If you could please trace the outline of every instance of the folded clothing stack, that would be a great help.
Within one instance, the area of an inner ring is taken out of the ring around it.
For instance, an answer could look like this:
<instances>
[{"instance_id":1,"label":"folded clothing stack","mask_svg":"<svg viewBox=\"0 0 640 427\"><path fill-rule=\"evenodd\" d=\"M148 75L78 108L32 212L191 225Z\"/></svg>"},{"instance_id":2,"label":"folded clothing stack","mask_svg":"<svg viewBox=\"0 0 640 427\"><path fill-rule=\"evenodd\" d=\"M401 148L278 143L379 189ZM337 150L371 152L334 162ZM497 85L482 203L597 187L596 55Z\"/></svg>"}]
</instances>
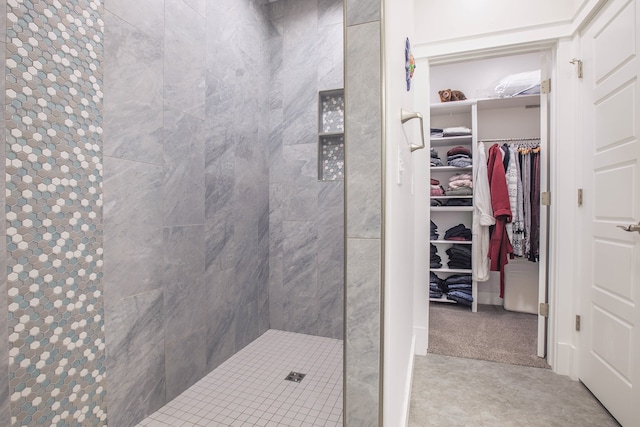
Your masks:
<instances>
[{"instance_id":1,"label":"folded clothing stack","mask_svg":"<svg viewBox=\"0 0 640 427\"><path fill-rule=\"evenodd\" d=\"M430 183L430 195L433 196L441 196L445 195L445 193L444 189L441 185L439 180L431 178Z\"/></svg>"},{"instance_id":2,"label":"folded clothing stack","mask_svg":"<svg viewBox=\"0 0 640 427\"><path fill-rule=\"evenodd\" d=\"M472 165L472 154L470 150L466 147L462 146L457 146L450 149L447 153L447 162L449 166L463 167L467 167Z\"/></svg>"},{"instance_id":3,"label":"folded clothing stack","mask_svg":"<svg viewBox=\"0 0 640 427\"><path fill-rule=\"evenodd\" d=\"M449 257L448 266L451 269L471 269L472 264L471 259L471 245L465 245L455 244L445 251Z\"/></svg>"},{"instance_id":4,"label":"folded clothing stack","mask_svg":"<svg viewBox=\"0 0 640 427\"><path fill-rule=\"evenodd\" d=\"M461 173L450 177L448 185L444 195L451 196L469 196L473 195L473 186L472 175L469 173ZM473 201L469 198L454 198L447 201L447 206L472 206Z\"/></svg>"},{"instance_id":5,"label":"folded clothing stack","mask_svg":"<svg viewBox=\"0 0 640 427\"><path fill-rule=\"evenodd\" d=\"M463 126L457 126L455 127L451 127L443 128L442 131L442 136L444 137L459 136L468 136L472 134L470 128Z\"/></svg>"},{"instance_id":6,"label":"folded clothing stack","mask_svg":"<svg viewBox=\"0 0 640 427\"><path fill-rule=\"evenodd\" d=\"M462 174L457 174L450 177L447 189L445 191L446 196L454 196L473 195L473 186L472 175L469 173L460 173Z\"/></svg>"},{"instance_id":7,"label":"folded clothing stack","mask_svg":"<svg viewBox=\"0 0 640 427\"><path fill-rule=\"evenodd\" d=\"M438 240L439 236L438 229L438 227L431 219L430 224L430 240Z\"/></svg>"},{"instance_id":8,"label":"folded clothing stack","mask_svg":"<svg viewBox=\"0 0 640 427\"><path fill-rule=\"evenodd\" d=\"M472 276L469 274L457 274L448 277L442 281L441 289L446 295L447 299L455 301L460 304L471 306L473 301L472 292Z\"/></svg>"},{"instance_id":9,"label":"folded clothing stack","mask_svg":"<svg viewBox=\"0 0 640 427\"><path fill-rule=\"evenodd\" d=\"M439 137L443 137L443 135L444 129L440 128L430 128L430 136L435 138Z\"/></svg>"},{"instance_id":10,"label":"folded clothing stack","mask_svg":"<svg viewBox=\"0 0 640 427\"><path fill-rule=\"evenodd\" d=\"M467 227L463 224L459 224L453 227L452 227L445 232L444 239L447 240L470 241L472 240L472 231Z\"/></svg>"},{"instance_id":11,"label":"folded clothing stack","mask_svg":"<svg viewBox=\"0 0 640 427\"><path fill-rule=\"evenodd\" d=\"M442 287L443 280L438 277L434 272L430 272L429 295L430 298L441 298L443 294Z\"/></svg>"},{"instance_id":12,"label":"folded clothing stack","mask_svg":"<svg viewBox=\"0 0 640 427\"><path fill-rule=\"evenodd\" d=\"M439 153L433 148L431 148L430 153L431 160L430 161L430 165L433 167L445 166L444 165L442 161L439 156Z\"/></svg>"},{"instance_id":13,"label":"folded clothing stack","mask_svg":"<svg viewBox=\"0 0 640 427\"><path fill-rule=\"evenodd\" d=\"M444 294L448 300L455 301L460 304L471 307L473 301L472 290L472 278L471 274L458 274L452 275L443 280L431 271L430 275L429 292L430 298L441 298Z\"/></svg>"},{"instance_id":14,"label":"folded clothing stack","mask_svg":"<svg viewBox=\"0 0 640 427\"><path fill-rule=\"evenodd\" d=\"M441 268L442 266L441 258L438 254L438 251L436 246L432 244L430 244L430 268L434 269L435 268Z\"/></svg>"}]
</instances>

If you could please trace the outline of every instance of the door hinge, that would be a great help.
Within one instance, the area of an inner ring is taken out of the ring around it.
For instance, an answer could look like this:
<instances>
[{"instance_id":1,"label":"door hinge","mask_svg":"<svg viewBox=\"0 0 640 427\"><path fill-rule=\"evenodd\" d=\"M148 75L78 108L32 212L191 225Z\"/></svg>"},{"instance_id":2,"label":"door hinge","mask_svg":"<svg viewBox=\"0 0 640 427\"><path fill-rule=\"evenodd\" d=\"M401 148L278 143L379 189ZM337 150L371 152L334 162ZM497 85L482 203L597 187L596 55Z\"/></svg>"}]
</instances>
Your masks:
<instances>
[{"instance_id":1,"label":"door hinge","mask_svg":"<svg viewBox=\"0 0 640 427\"><path fill-rule=\"evenodd\" d=\"M551 79L548 79L541 82L541 93L543 94L547 94L551 92Z\"/></svg>"},{"instance_id":2,"label":"door hinge","mask_svg":"<svg viewBox=\"0 0 640 427\"><path fill-rule=\"evenodd\" d=\"M581 327L581 317L580 315L576 315L575 322L575 327L576 331L580 331Z\"/></svg>"},{"instance_id":3,"label":"door hinge","mask_svg":"<svg viewBox=\"0 0 640 427\"><path fill-rule=\"evenodd\" d=\"M572 64L577 64L577 70L578 78L583 78L583 61L575 58L574 58L570 61L568 61Z\"/></svg>"},{"instance_id":4,"label":"door hinge","mask_svg":"<svg viewBox=\"0 0 640 427\"><path fill-rule=\"evenodd\" d=\"M541 205L545 206L549 206L550 204L550 192L542 192L541 195Z\"/></svg>"},{"instance_id":5,"label":"door hinge","mask_svg":"<svg viewBox=\"0 0 640 427\"><path fill-rule=\"evenodd\" d=\"M539 315L545 317L545 318L548 317L549 313L549 304L547 303L540 303L539 306Z\"/></svg>"},{"instance_id":6,"label":"door hinge","mask_svg":"<svg viewBox=\"0 0 640 427\"><path fill-rule=\"evenodd\" d=\"M578 190L578 197L577 202L579 207L582 206L583 202L583 190L584 189L580 188Z\"/></svg>"}]
</instances>

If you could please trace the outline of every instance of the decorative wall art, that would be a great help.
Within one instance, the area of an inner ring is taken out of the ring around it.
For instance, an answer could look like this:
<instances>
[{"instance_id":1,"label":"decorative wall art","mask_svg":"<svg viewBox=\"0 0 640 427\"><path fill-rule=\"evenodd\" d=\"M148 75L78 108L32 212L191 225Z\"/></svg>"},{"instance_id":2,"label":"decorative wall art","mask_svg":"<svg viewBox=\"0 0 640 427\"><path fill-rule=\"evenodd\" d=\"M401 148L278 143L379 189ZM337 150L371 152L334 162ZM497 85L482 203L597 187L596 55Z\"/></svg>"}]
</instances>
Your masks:
<instances>
[{"instance_id":1,"label":"decorative wall art","mask_svg":"<svg viewBox=\"0 0 640 427\"><path fill-rule=\"evenodd\" d=\"M414 57L412 53L409 38L406 38L405 47L405 65L406 75L407 91L410 91L411 87L411 80L413 76L416 66Z\"/></svg>"}]
</instances>

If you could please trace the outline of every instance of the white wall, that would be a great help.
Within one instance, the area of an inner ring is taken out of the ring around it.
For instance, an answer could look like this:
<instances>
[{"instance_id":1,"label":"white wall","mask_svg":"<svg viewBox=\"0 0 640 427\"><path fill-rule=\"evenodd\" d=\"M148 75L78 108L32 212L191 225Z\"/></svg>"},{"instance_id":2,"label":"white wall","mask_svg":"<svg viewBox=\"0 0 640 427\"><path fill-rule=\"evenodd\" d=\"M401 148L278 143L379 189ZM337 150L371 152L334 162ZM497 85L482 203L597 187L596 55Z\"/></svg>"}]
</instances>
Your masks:
<instances>
[{"instance_id":1,"label":"white wall","mask_svg":"<svg viewBox=\"0 0 640 427\"><path fill-rule=\"evenodd\" d=\"M384 318L384 371L383 422L385 426L397 426L406 425L408 414L413 361L413 302L415 280L413 272L414 260L414 238L426 243L426 239L414 234L414 195L412 191L413 166L412 157L426 150L420 150L412 154L409 147L410 142L419 143L419 120L413 120L402 125L400 119L401 107L413 112L413 92L406 92L404 50L405 38L411 35L411 27L406 24L411 22L412 0L385 1L385 62L385 131L386 169L385 184L386 188L385 209L385 252L384 275L385 279Z\"/></svg>"},{"instance_id":2,"label":"white wall","mask_svg":"<svg viewBox=\"0 0 640 427\"><path fill-rule=\"evenodd\" d=\"M475 0L415 0L415 33L416 43L435 43L453 39L467 38L476 35L511 31L531 27L570 22L584 1L578 0L488 0L481 1Z\"/></svg>"},{"instance_id":3,"label":"white wall","mask_svg":"<svg viewBox=\"0 0 640 427\"><path fill-rule=\"evenodd\" d=\"M415 6L414 22L416 28L415 45L417 58L429 57L432 65L444 60L448 61L460 54L468 61L470 52L484 50L485 55L490 49L494 55L499 54L506 49L512 50L515 45L526 49L528 44L540 45L545 42L554 45L558 39L573 37L584 23L606 0L520 0L516 1L504 0L486 0L481 2L473 0L414 0Z\"/></svg>"}]
</instances>

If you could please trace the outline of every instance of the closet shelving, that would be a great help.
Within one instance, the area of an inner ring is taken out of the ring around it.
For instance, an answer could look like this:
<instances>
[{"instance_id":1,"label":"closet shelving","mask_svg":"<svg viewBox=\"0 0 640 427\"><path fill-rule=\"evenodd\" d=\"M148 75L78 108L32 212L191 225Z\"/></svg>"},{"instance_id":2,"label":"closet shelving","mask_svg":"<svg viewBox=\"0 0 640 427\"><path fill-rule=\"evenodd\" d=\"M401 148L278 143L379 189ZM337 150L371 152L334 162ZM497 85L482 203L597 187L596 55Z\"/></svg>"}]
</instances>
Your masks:
<instances>
[{"instance_id":1,"label":"closet shelving","mask_svg":"<svg viewBox=\"0 0 640 427\"><path fill-rule=\"evenodd\" d=\"M430 128L440 128L462 126L472 129L471 136L430 137L430 148L438 151L441 159L446 158L446 152L451 148L459 145L467 147L471 150L474 160L473 166L464 168L448 166L430 167L430 178L435 178L446 184L449 177L458 173L470 173L475 176L478 141L484 139L539 135L539 121L531 120L531 116L539 115L540 95L528 95L509 98L493 98L431 104L430 109ZM473 206L431 206L430 218L437 224L441 237L448 228L461 223L471 229L473 221ZM474 245L474 242L454 242L446 240L429 241L438 248L438 253L443 259L443 268L447 263L446 250L454 244ZM441 268L429 270L444 278L452 274L469 273L473 270L465 270ZM472 285L472 311L477 311L478 293L478 283L474 281ZM430 198L444 201L451 198L464 198L459 196L434 196ZM485 284L488 290L497 285L493 279ZM445 297L430 300L432 301L453 303ZM465 197L473 200L474 196ZM516 262L512 261L512 269Z\"/></svg>"},{"instance_id":2,"label":"closet shelving","mask_svg":"<svg viewBox=\"0 0 640 427\"><path fill-rule=\"evenodd\" d=\"M438 151L441 159L446 158L446 152L452 147L460 145L467 147L472 151L474 161L477 157L478 141L485 139L539 135L539 120L531 120L532 116L539 115L540 95L529 95L509 98L492 98L431 104L430 109L430 128L465 126L473 130L470 136L430 137L430 147ZM441 237L447 229L461 223L471 229L473 221L473 207L459 206L431 206L430 217L438 226ZM475 161L473 166L465 168L443 166L430 168L430 178L435 178L446 184L449 177L460 172L475 174ZM474 245L474 242L454 242L446 240L429 241L438 248L438 253L443 259L443 267L447 266L447 256L445 251L454 244ZM430 270L442 278L459 273L471 273L471 270L441 268ZM478 295L478 283L474 281L472 285L472 311L477 311ZM483 282L484 298L498 285L493 275L491 281ZM443 201L449 198L462 198L454 196L432 196L431 199L439 199ZM445 297L430 300L432 301L453 303ZM516 269L517 260L512 260L509 269ZM491 145L485 144L487 149ZM474 196L465 196L472 199Z\"/></svg>"},{"instance_id":3,"label":"closet shelving","mask_svg":"<svg viewBox=\"0 0 640 427\"><path fill-rule=\"evenodd\" d=\"M465 136L437 137L430 137L430 148L437 151L441 159L446 159L446 152L455 146L464 146L472 152L472 157L475 159L477 126L477 105L475 100L469 100L445 103L432 104L430 110L430 122L432 128L441 128L463 126L471 129L471 135ZM459 224L463 224L471 230L473 219L473 206L445 206L430 206L430 218L437 226L441 238L446 230ZM463 269L447 268L448 257L445 251L454 245L472 245L474 241L456 241L440 239L429 241L438 249L438 253L442 258L442 268L430 268L430 272L434 273L443 279L454 274L472 274L472 269ZM451 176L461 173L468 173L473 175L475 165L467 167L439 166L430 168L430 178L438 179L444 187ZM436 199L442 201L453 199L469 199L473 200L473 196L430 196L431 200ZM477 311L477 284L472 281L472 292L473 300L471 308L473 312ZM444 295L440 298L429 298L433 302L456 303Z\"/></svg>"}]
</instances>

